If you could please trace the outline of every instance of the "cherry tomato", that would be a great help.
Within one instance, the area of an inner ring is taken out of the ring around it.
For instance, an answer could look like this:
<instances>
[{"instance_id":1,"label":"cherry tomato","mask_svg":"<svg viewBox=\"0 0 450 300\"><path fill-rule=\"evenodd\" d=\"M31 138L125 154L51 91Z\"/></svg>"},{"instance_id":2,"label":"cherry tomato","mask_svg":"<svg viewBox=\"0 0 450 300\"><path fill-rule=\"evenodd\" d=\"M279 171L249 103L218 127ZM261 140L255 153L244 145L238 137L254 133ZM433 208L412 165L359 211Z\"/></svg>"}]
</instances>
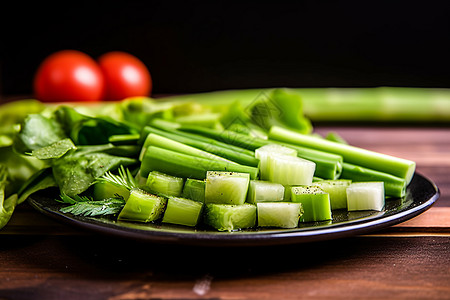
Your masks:
<instances>
[{"instance_id":1,"label":"cherry tomato","mask_svg":"<svg viewBox=\"0 0 450 300\"><path fill-rule=\"evenodd\" d=\"M106 91L105 100L120 100L128 97L141 96L149 96L152 89L152 80L150 72L144 63L136 57L126 52L114 51L102 55L98 59L99 65L103 72L106 84Z\"/></svg>"},{"instance_id":2,"label":"cherry tomato","mask_svg":"<svg viewBox=\"0 0 450 300\"><path fill-rule=\"evenodd\" d=\"M63 50L54 53L47 57L40 65L35 75L34 82L34 88L35 96L38 100L45 101L98 101L103 98L105 90L105 83L102 71L95 60L88 55L82 52L74 50Z\"/></svg>"}]
</instances>

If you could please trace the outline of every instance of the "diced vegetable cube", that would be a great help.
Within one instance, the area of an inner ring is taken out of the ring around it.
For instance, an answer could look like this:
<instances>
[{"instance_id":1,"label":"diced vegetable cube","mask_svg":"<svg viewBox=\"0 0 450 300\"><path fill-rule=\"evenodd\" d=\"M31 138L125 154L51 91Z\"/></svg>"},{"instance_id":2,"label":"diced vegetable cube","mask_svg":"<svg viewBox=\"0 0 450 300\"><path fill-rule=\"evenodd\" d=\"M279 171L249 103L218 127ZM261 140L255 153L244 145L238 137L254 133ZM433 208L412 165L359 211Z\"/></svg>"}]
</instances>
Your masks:
<instances>
[{"instance_id":1,"label":"diced vegetable cube","mask_svg":"<svg viewBox=\"0 0 450 300\"><path fill-rule=\"evenodd\" d=\"M247 198L247 202L251 203L264 202L272 202L283 201L284 197L284 193L285 189L284 186L278 183L268 182L270 181L251 180L249 186L248 194Z\"/></svg>"},{"instance_id":2,"label":"diced vegetable cube","mask_svg":"<svg viewBox=\"0 0 450 300\"><path fill-rule=\"evenodd\" d=\"M347 205L349 211L366 210L372 210L381 211L385 204L384 182L353 182L347 189Z\"/></svg>"},{"instance_id":3,"label":"diced vegetable cube","mask_svg":"<svg viewBox=\"0 0 450 300\"><path fill-rule=\"evenodd\" d=\"M124 207L120 213L118 217L119 220L123 220L143 222L149 222L158 220L162 215L164 211L167 200L165 198L148 193L138 188L135 188L130 191L130 195Z\"/></svg>"},{"instance_id":4,"label":"diced vegetable cube","mask_svg":"<svg viewBox=\"0 0 450 300\"><path fill-rule=\"evenodd\" d=\"M188 199L176 197L169 197L162 221L162 222L167 223L189 226L196 226L199 220L202 211L203 203L196 201Z\"/></svg>"},{"instance_id":5,"label":"diced vegetable cube","mask_svg":"<svg viewBox=\"0 0 450 300\"><path fill-rule=\"evenodd\" d=\"M297 186L291 188L291 201L301 203L303 207L304 212L300 219L301 222L323 221L328 220L332 218L330 201L329 194L325 192L318 187L312 186Z\"/></svg>"},{"instance_id":6,"label":"diced vegetable cube","mask_svg":"<svg viewBox=\"0 0 450 300\"><path fill-rule=\"evenodd\" d=\"M293 228L298 226L299 219L302 214L302 203L284 202L278 202L274 203L268 202L261 202L256 204L257 206L257 221L258 226L263 227Z\"/></svg>"},{"instance_id":7,"label":"diced vegetable cube","mask_svg":"<svg viewBox=\"0 0 450 300\"><path fill-rule=\"evenodd\" d=\"M227 172L208 171L207 174L205 188L205 203L230 204L235 204L239 205L244 203L246 199L250 178L249 173Z\"/></svg>"},{"instance_id":8,"label":"diced vegetable cube","mask_svg":"<svg viewBox=\"0 0 450 300\"><path fill-rule=\"evenodd\" d=\"M226 204L207 204L206 207L205 217L204 220L206 224L220 231L231 231L248 228L255 227L256 223L256 206L251 204L234 205Z\"/></svg>"}]
</instances>

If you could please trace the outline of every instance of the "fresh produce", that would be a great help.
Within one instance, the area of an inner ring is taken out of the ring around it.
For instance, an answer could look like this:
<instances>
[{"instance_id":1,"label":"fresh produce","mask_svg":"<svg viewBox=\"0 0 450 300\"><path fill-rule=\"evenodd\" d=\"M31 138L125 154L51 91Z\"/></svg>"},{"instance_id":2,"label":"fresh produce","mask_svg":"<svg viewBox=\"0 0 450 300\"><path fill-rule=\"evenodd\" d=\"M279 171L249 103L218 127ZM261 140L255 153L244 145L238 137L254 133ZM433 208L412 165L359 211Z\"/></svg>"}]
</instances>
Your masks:
<instances>
[{"instance_id":1,"label":"fresh produce","mask_svg":"<svg viewBox=\"0 0 450 300\"><path fill-rule=\"evenodd\" d=\"M151 75L147 67L140 59L126 52L116 51L106 53L100 56L97 61L87 54L76 50L62 50L54 53L45 58L38 68L34 78L34 92L37 99L44 102L67 102L111 100L121 100L129 97L146 96L150 96L152 89L152 80Z\"/></svg>"},{"instance_id":2,"label":"fresh produce","mask_svg":"<svg viewBox=\"0 0 450 300\"><path fill-rule=\"evenodd\" d=\"M296 228L300 222L332 222L333 209L361 210L378 210L383 208L385 199L403 197L415 170L415 162L354 147L336 137L323 138L313 133L310 121L303 116L303 105L296 90L275 89L246 104L235 98L216 102L177 100L164 101L143 97L134 97L93 107L81 105L47 105L37 111L32 111L1 125L5 142L0 148L4 155L0 159L0 218L2 227L6 224L15 207L33 193L50 188L58 188L60 195L54 199L60 202L62 213L112 219L119 222L164 223L225 231L231 231L257 227ZM368 185L360 187L358 181ZM284 109L290 112L280 113Z\"/></svg>"},{"instance_id":3,"label":"fresh produce","mask_svg":"<svg viewBox=\"0 0 450 300\"><path fill-rule=\"evenodd\" d=\"M102 71L96 61L85 53L74 50L63 50L52 54L43 61L36 72L34 80L34 85L35 97L42 101L54 102L75 101L98 101L102 99L105 91L105 81Z\"/></svg>"},{"instance_id":4,"label":"fresh produce","mask_svg":"<svg viewBox=\"0 0 450 300\"><path fill-rule=\"evenodd\" d=\"M128 53L119 51L114 51L101 55L98 59L98 63L103 73L106 87L105 96L105 100L121 100L129 97L144 96L149 96L152 89L152 79L149 71L145 64L138 58Z\"/></svg>"}]
</instances>

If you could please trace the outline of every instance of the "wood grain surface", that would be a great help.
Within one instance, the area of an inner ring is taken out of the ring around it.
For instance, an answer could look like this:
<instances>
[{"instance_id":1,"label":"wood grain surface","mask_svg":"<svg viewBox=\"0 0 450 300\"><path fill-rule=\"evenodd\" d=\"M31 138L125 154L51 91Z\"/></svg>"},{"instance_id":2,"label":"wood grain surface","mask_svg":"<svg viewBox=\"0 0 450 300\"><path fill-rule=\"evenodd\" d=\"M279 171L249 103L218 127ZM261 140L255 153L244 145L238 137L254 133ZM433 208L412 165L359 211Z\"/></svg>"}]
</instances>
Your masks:
<instances>
[{"instance_id":1,"label":"wood grain surface","mask_svg":"<svg viewBox=\"0 0 450 300\"><path fill-rule=\"evenodd\" d=\"M20 206L10 222L0 233L0 299L237 299L415 299L450 299L450 128L416 127L332 127L318 126L315 130L320 133L337 132L351 144L416 161L418 172L434 181L440 189L441 196L432 208L413 219L393 227L372 234L322 242L284 246L232 248L217 248L161 245L133 242L82 231L54 221L36 212L26 204Z\"/></svg>"}]
</instances>

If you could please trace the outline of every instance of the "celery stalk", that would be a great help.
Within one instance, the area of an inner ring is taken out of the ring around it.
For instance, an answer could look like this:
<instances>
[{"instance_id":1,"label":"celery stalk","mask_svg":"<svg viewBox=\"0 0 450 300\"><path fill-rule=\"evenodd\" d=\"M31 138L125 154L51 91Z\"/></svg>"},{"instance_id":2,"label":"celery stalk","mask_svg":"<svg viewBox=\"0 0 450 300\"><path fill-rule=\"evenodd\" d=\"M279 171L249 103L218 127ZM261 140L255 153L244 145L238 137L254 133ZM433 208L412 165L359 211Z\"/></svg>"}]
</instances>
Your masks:
<instances>
[{"instance_id":1,"label":"celery stalk","mask_svg":"<svg viewBox=\"0 0 450 300\"><path fill-rule=\"evenodd\" d=\"M187 178L184 186L182 196L185 198L193 200L204 203L205 201L205 187L206 183L205 180L199 180L191 178Z\"/></svg>"},{"instance_id":2,"label":"celery stalk","mask_svg":"<svg viewBox=\"0 0 450 300\"><path fill-rule=\"evenodd\" d=\"M164 223L168 223L180 225L191 226L196 226L200 218L202 210L203 205L204 204L196 201L183 198L175 197L169 197L162 221Z\"/></svg>"},{"instance_id":3,"label":"celery stalk","mask_svg":"<svg viewBox=\"0 0 450 300\"><path fill-rule=\"evenodd\" d=\"M206 176L205 193L205 203L230 204L236 204L240 205L244 203L246 199L249 185L250 177L249 173L227 172L208 171Z\"/></svg>"},{"instance_id":4,"label":"celery stalk","mask_svg":"<svg viewBox=\"0 0 450 300\"><path fill-rule=\"evenodd\" d=\"M125 205L119 215L117 220L122 220L144 222L150 222L158 220L162 216L167 202L165 198L150 194L140 189L135 188L130 191L130 195Z\"/></svg>"},{"instance_id":5,"label":"celery stalk","mask_svg":"<svg viewBox=\"0 0 450 300\"><path fill-rule=\"evenodd\" d=\"M161 194L165 196L173 196L177 197L181 196L184 183L184 179L180 177L173 176L156 171L151 171L148 176L146 183L152 193Z\"/></svg>"},{"instance_id":6,"label":"celery stalk","mask_svg":"<svg viewBox=\"0 0 450 300\"><path fill-rule=\"evenodd\" d=\"M240 164L242 164L256 167L260 163L254 156L254 152L234 146L221 143L212 139L199 140L196 135L192 134L188 134L183 132L171 131L166 131L148 126L144 128L142 135L144 134L154 133L173 140L198 149L205 151Z\"/></svg>"},{"instance_id":7,"label":"celery stalk","mask_svg":"<svg viewBox=\"0 0 450 300\"><path fill-rule=\"evenodd\" d=\"M147 177L150 172L154 170L174 176L185 178L206 179L206 171L220 171L241 172L250 174L251 179L257 179L259 170L258 168L237 164L225 162L221 160L216 160L197 157L169 150L153 146L149 146L144 156L141 166L140 172L142 177Z\"/></svg>"},{"instance_id":8,"label":"celery stalk","mask_svg":"<svg viewBox=\"0 0 450 300\"><path fill-rule=\"evenodd\" d=\"M299 219L302 214L302 203L284 202L271 203L267 202L263 202L261 203L257 203L257 223L259 227L267 227L290 228L296 228L298 225Z\"/></svg>"},{"instance_id":9,"label":"celery stalk","mask_svg":"<svg viewBox=\"0 0 450 300\"><path fill-rule=\"evenodd\" d=\"M226 204L207 204L206 207L204 219L204 223L220 231L229 231L229 232L241 229L255 227L256 223L256 206L251 204L234 205Z\"/></svg>"},{"instance_id":10,"label":"celery stalk","mask_svg":"<svg viewBox=\"0 0 450 300\"><path fill-rule=\"evenodd\" d=\"M267 181L251 180L249 186L247 198L247 202L252 204L260 202L276 202L283 201L284 197L285 190L284 186L280 184Z\"/></svg>"},{"instance_id":11,"label":"celery stalk","mask_svg":"<svg viewBox=\"0 0 450 300\"><path fill-rule=\"evenodd\" d=\"M291 202L301 203L303 208L304 212L300 219L301 222L322 221L328 220L332 219L331 206L330 201L329 194L325 192L318 187L312 186L299 186L291 188Z\"/></svg>"},{"instance_id":12,"label":"celery stalk","mask_svg":"<svg viewBox=\"0 0 450 300\"><path fill-rule=\"evenodd\" d=\"M383 154L349 145L334 142L323 139L302 134L280 127L274 126L269 130L269 137L278 140L333 153L341 155L346 162L364 167L391 174L405 179L408 184L414 175L416 164L412 161Z\"/></svg>"},{"instance_id":13,"label":"celery stalk","mask_svg":"<svg viewBox=\"0 0 450 300\"><path fill-rule=\"evenodd\" d=\"M385 192L386 196L400 198L406 195L406 188L407 184L405 179L386 173L370 169L347 163L343 163L343 172L341 176L342 179L349 179L355 181L359 181L363 182L368 181L383 181L384 183Z\"/></svg>"},{"instance_id":14,"label":"celery stalk","mask_svg":"<svg viewBox=\"0 0 450 300\"><path fill-rule=\"evenodd\" d=\"M366 210L372 210L381 211L385 204L385 198L383 182L354 182L346 189L347 195L347 205L349 211Z\"/></svg>"}]
</instances>

